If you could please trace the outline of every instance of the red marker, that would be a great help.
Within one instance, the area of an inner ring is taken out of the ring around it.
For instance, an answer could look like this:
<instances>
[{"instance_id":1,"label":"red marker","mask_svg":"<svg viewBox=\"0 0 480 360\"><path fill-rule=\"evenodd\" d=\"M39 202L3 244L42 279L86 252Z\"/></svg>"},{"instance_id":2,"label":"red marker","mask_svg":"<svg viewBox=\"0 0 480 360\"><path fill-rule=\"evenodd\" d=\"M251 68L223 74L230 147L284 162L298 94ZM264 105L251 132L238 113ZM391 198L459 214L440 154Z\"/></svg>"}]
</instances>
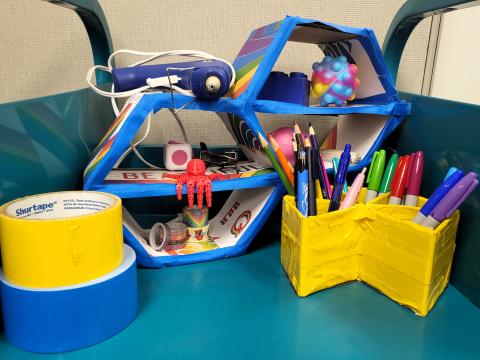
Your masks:
<instances>
[{"instance_id":1,"label":"red marker","mask_svg":"<svg viewBox=\"0 0 480 360\"><path fill-rule=\"evenodd\" d=\"M423 172L424 159L424 155L422 151L418 151L411 154L410 159L410 163L408 180L406 186L407 187L405 199L405 205L410 206L417 206L419 193L422 180Z\"/></svg>"},{"instance_id":2,"label":"red marker","mask_svg":"<svg viewBox=\"0 0 480 360\"><path fill-rule=\"evenodd\" d=\"M410 164L410 155L405 156L401 156L396 167L391 184L391 188L389 201L389 205L400 205L405 192L408 175Z\"/></svg>"}]
</instances>

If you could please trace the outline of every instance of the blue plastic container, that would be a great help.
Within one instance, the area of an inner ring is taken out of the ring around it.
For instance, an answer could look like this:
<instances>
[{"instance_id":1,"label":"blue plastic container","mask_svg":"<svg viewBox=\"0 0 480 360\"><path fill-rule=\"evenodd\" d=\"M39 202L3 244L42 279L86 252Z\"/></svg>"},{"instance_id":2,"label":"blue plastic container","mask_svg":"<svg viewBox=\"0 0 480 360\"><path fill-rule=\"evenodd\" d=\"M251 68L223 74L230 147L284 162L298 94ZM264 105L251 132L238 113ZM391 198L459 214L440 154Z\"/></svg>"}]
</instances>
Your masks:
<instances>
[{"instance_id":1,"label":"blue plastic container","mask_svg":"<svg viewBox=\"0 0 480 360\"><path fill-rule=\"evenodd\" d=\"M309 106L310 84L307 75L301 72L291 72L289 77L286 73L276 71L272 71L265 83L258 97L261 100L270 100L286 102L307 106Z\"/></svg>"}]
</instances>

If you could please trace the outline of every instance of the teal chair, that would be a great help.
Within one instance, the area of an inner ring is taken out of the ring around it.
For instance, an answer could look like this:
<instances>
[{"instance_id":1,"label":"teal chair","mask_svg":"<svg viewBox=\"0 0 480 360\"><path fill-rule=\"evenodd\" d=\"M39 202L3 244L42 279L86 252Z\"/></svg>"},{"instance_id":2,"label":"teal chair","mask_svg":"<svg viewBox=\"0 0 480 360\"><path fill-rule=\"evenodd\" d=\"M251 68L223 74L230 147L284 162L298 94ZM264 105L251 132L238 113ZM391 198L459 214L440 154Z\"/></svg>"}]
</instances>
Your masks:
<instances>
[{"instance_id":1,"label":"teal chair","mask_svg":"<svg viewBox=\"0 0 480 360\"><path fill-rule=\"evenodd\" d=\"M113 338L87 349L49 357L67 359L195 358L366 359L480 359L480 353L480 274L480 228L479 193L478 189L461 209L461 222L451 284L426 319L421 318L361 283L347 284L302 298L296 296L279 262L279 221L274 219L257 237L254 249L246 256L228 260L157 270L139 270L139 315L132 325ZM82 172L91 151L113 118L109 102L85 89L58 95L0 105L0 204L22 195L81 187ZM421 191L428 195L439 182L448 166L478 170L480 150L474 135L479 128L480 107L472 105L404 93L403 97L412 102L412 115L389 140L389 145L403 153L422 148L426 154L426 177ZM392 73L396 76L401 55L407 40L419 20L435 13L473 4L466 1L438 1L419 0L409 1L400 9L391 26L385 42L384 52ZM95 64L104 64L112 49L108 28L101 7L93 0L65 0L51 2L74 10L81 17L90 38ZM33 359L39 356L20 351L9 345L0 333L0 359ZM109 80L99 76L100 84Z\"/></svg>"},{"instance_id":2,"label":"teal chair","mask_svg":"<svg viewBox=\"0 0 480 360\"><path fill-rule=\"evenodd\" d=\"M390 139L390 145L401 153L407 153L419 149L425 151L425 176L421 190L423 194L431 194L442 179L450 166L480 173L480 142L477 135L480 129L480 106L413 94L403 93L403 98L412 103L412 114ZM451 279L451 283L480 308L480 192L478 188L461 207L461 221L457 237L457 246ZM386 37L383 48L384 55L393 77L397 76L401 55L409 36L417 24L425 17L479 4L475 1L435 0L410 0L405 3L393 20Z\"/></svg>"}]
</instances>

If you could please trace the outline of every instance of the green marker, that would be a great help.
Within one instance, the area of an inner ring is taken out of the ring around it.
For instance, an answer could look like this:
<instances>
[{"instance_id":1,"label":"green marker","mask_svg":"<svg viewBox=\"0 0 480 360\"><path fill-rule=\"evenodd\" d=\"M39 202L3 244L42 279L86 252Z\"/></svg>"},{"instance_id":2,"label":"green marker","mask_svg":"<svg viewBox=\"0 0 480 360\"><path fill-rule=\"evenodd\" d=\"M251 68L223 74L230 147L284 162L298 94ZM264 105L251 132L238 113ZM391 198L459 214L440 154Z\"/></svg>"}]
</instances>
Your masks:
<instances>
[{"instance_id":1,"label":"green marker","mask_svg":"<svg viewBox=\"0 0 480 360\"><path fill-rule=\"evenodd\" d=\"M398 159L398 154L394 153L389 160L383 176L379 191L379 195L380 194L386 193L390 191L390 185L397 165Z\"/></svg>"},{"instance_id":2,"label":"green marker","mask_svg":"<svg viewBox=\"0 0 480 360\"><path fill-rule=\"evenodd\" d=\"M367 193L365 199L365 204L377 197L385 166L386 154L385 150L381 150L375 152L371 163L366 181L368 185Z\"/></svg>"}]
</instances>

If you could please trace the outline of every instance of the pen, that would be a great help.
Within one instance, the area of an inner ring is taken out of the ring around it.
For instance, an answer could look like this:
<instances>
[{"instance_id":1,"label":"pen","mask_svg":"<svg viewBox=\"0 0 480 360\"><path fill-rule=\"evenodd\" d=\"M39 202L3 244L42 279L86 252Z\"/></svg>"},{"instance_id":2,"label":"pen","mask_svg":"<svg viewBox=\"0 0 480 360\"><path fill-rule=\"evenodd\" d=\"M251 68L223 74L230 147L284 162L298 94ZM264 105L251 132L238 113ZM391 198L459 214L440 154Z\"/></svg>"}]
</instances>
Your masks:
<instances>
[{"instance_id":1,"label":"pen","mask_svg":"<svg viewBox=\"0 0 480 360\"><path fill-rule=\"evenodd\" d=\"M297 168L297 179L298 183L297 190L297 208L301 214L305 217L308 215L308 171L305 167L306 154L304 150L300 150L298 153Z\"/></svg>"},{"instance_id":2,"label":"pen","mask_svg":"<svg viewBox=\"0 0 480 360\"><path fill-rule=\"evenodd\" d=\"M452 187L456 184L464 177L464 173L460 170L456 170L441 183L439 187L435 190L427 201L416 215L412 220L413 222L418 224L422 224L425 219L433 210L438 204L446 195Z\"/></svg>"},{"instance_id":3,"label":"pen","mask_svg":"<svg viewBox=\"0 0 480 360\"><path fill-rule=\"evenodd\" d=\"M421 183L423 174L424 156L423 151L418 151L411 154L410 159L410 166L408 179L406 184L407 190L406 189L405 204L407 206L417 206Z\"/></svg>"},{"instance_id":4,"label":"pen","mask_svg":"<svg viewBox=\"0 0 480 360\"><path fill-rule=\"evenodd\" d=\"M423 221L422 225L428 227L435 229L441 222L452 215L465 200L478 184L477 174L474 172L470 172L461 179L447 194L437 205L429 216Z\"/></svg>"},{"instance_id":5,"label":"pen","mask_svg":"<svg viewBox=\"0 0 480 360\"><path fill-rule=\"evenodd\" d=\"M381 181L385 166L386 154L385 150L381 150L375 152L369 169L366 181L368 185L368 188L365 199L365 204L377 197L379 190Z\"/></svg>"},{"instance_id":6,"label":"pen","mask_svg":"<svg viewBox=\"0 0 480 360\"><path fill-rule=\"evenodd\" d=\"M309 124L309 128L310 140L312 147L315 164L314 165L315 169L314 178L319 180L320 188L322 195L323 199L330 199L330 193L331 191L330 186L323 161L321 156L317 137L313 128L311 124Z\"/></svg>"},{"instance_id":7,"label":"pen","mask_svg":"<svg viewBox=\"0 0 480 360\"><path fill-rule=\"evenodd\" d=\"M335 177L334 186L331 199L329 205L328 212L338 210L342 193L343 184L344 184L349 163L350 163L350 154L351 146L350 144L346 144L341 156L338 168L338 171Z\"/></svg>"},{"instance_id":8,"label":"pen","mask_svg":"<svg viewBox=\"0 0 480 360\"><path fill-rule=\"evenodd\" d=\"M407 179L410 162L410 155L400 157L394 174L392 179L391 186L390 196L388 204L391 205L400 205L405 191L405 187Z\"/></svg>"},{"instance_id":9,"label":"pen","mask_svg":"<svg viewBox=\"0 0 480 360\"><path fill-rule=\"evenodd\" d=\"M270 161L275 171L276 171L280 178L287 191L290 195L294 195L295 193L293 188L291 184L285 174L281 166L278 162L272 150L265 139L260 132L259 134L258 132L258 137L260 141L261 145Z\"/></svg>"},{"instance_id":10,"label":"pen","mask_svg":"<svg viewBox=\"0 0 480 360\"><path fill-rule=\"evenodd\" d=\"M379 194L383 194L388 192L390 191L390 187L394 172L397 165L398 159L398 154L394 153L390 158L383 175L381 184L379 190Z\"/></svg>"},{"instance_id":11,"label":"pen","mask_svg":"<svg viewBox=\"0 0 480 360\"><path fill-rule=\"evenodd\" d=\"M333 167L334 177L335 177L338 171L339 163L339 159L337 157L333 157L335 158L332 158L332 163ZM344 182L342 191L344 192L348 192L348 185L345 183Z\"/></svg>"},{"instance_id":12,"label":"pen","mask_svg":"<svg viewBox=\"0 0 480 360\"><path fill-rule=\"evenodd\" d=\"M314 173L314 167L313 150L308 136L305 140L306 164L308 172L308 216L314 216L317 214L316 203L316 189L314 176L313 171Z\"/></svg>"},{"instance_id":13,"label":"pen","mask_svg":"<svg viewBox=\"0 0 480 360\"><path fill-rule=\"evenodd\" d=\"M356 201L359 193L363 186L363 185L365 178L365 174L368 168L364 167L361 172L357 175L355 179L341 204L340 209L345 209L351 207Z\"/></svg>"},{"instance_id":14,"label":"pen","mask_svg":"<svg viewBox=\"0 0 480 360\"><path fill-rule=\"evenodd\" d=\"M283 170L291 184L293 186L294 182L294 178L292 170L288 161L279 146L275 139L271 136L269 136L270 144L271 142L272 147L276 154L280 164Z\"/></svg>"}]
</instances>

